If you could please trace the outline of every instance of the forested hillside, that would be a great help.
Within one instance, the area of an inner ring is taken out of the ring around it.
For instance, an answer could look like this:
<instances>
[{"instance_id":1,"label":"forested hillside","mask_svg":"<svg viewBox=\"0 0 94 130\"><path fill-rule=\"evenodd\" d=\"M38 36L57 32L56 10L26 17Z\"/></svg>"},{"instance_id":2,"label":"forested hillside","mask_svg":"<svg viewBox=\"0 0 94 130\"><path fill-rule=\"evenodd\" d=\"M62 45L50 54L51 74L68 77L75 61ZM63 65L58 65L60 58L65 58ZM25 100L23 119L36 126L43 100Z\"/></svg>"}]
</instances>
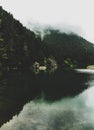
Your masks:
<instances>
[{"instance_id":1,"label":"forested hillside","mask_svg":"<svg viewBox=\"0 0 94 130\"><path fill-rule=\"evenodd\" d=\"M78 66L76 67L85 67L89 64L94 64L94 44L91 43L86 40L80 36L76 36L78 35L72 33L68 34L62 33L60 31L56 30L49 30L50 33L46 34L44 38L44 42L46 42L49 47L52 48L52 56L53 54L59 64L65 66L65 65L70 66L70 64L74 66L74 67Z\"/></svg>"},{"instance_id":2,"label":"forested hillside","mask_svg":"<svg viewBox=\"0 0 94 130\"><path fill-rule=\"evenodd\" d=\"M1 6L0 9L0 20L1 22L0 31L2 39L0 42L0 60L3 65L10 68L18 67L19 68L24 68L24 69L29 67L35 61L40 61L42 57L43 59L43 54L41 50L41 39L36 37L34 33L24 27L23 26L19 21L15 20L11 14L3 10Z\"/></svg>"},{"instance_id":3,"label":"forested hillside","mask_svg":"<svg viewBox=\"0 0 94 130\"><path fill-rule=\"evenodd\" d=\"M45 35L43 40L39 37L25 27L17 20L15 20L11 14L4 10L0 6L0 68L6 70L18 69L17 70L21 69L25 70L26 69L30 69L30 68L36 61L40 63L41 65L45 65L45 60L47 65L47 58L50 58L49 62L52 62L54 58L59 67L67 68L85 67L90 64L94 64L94 58L93 60L94 54L94 45L81 37L74 34L68 34L60 33L59 31L55 30L49 30L50 33L46 35Z\"/></svg>"}]
</instances>

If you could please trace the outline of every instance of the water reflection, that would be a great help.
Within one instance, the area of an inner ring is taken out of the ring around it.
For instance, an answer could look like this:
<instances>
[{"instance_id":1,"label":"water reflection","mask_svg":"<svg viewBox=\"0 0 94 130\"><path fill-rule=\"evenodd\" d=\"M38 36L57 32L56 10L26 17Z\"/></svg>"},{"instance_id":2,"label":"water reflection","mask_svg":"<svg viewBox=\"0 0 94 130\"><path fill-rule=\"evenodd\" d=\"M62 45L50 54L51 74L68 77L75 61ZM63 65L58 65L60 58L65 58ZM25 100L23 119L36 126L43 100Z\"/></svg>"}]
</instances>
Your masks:
<instances>
[{"instance_id":1,"label":"water reflection","mask_svg":"<svg viewBox=\"0 0 94 130\"><path fill-rule=\"evenodd\" d=\"M31 100L41 98L43 95L45 100L54 101L59 100L64 97L69 97L77 95L87 88L89 87L88 80L89 82L91 78L91 74L82 73L75 71L63 70L59 70L59 69L52 73L46 73L42 72L37 75L30 71L28 72L16 72L18 71L7 73L6 75L2 76L1 75L0 88L0 116L1 120L0 124L7 121L10 118L12 118L12 116L20 111L25 103Z\"/></svg>"},{"instance_id":2,"label":"water reflection","mask_svg":"<svg viewBox=\"0 0 94 130\"><path fill-rule=\"evenodd\" d=\"M56 102L50 103L46 101L42 100L32 101L24 105L23 109L17 117L17 115L13 117L13 119L8 122L1 127L1 130L40 130L94 130L94 106L93 102L94 96L94 87L92 87L88 89L74 98L65 98Z\"/></svg>"},{"instance_id":3,"label":"water reflection","mask_svg":"<svg viewBox=\"0 0 94 130\"><path fill-rule=\"evenodd\" d=\"M7 77L7 84L6 89L4 93L6 97L11 99L23 101L27 101L35 98L41 97L41 93L42 95L44 92L45 99L52 100L57 100L63 97L68 96L74 96L78 94L88 87L88 84L85 84L89 81L90 77L90 74L78 73L75 71L58 70L53 73L46 73L42 72L37 75L31 72L24 72L8 73L6 79Z\"/></svg>"}]
</instances>

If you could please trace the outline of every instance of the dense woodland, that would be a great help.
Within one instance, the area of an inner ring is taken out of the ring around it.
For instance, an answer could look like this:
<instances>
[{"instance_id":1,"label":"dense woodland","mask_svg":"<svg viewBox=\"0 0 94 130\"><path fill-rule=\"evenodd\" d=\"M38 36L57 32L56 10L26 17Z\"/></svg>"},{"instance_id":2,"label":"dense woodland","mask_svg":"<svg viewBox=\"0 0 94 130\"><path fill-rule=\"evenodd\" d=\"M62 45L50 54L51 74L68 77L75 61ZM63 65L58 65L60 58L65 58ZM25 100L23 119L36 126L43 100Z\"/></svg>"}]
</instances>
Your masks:
<instances>
[{"instance_id":1,"label":"dense woodland","mask_svg":"<svg viewBox=\"0 0 94 130\"><path fill-rule=\"evenodd\" d=\"M39 99L42 97L46 100L51 101L55 101L67 96L67 97L74 96L80 93L85 89L87 88L89 84L87 84L88 80L88 75L86 75L82 73L76 73L72 70L71 72L71 69L76 68L86 68L87 65L94 64L94 45L83 38L72 33L70 34L61 33L60 31L53 29L46 29L45 34L43 39L38 35L31 31L25 27L17 20L15 20L11 14L4 10L0 6L0 126L22 110L24 104L25 104L30 101L35 99ZM38 73L38 75L35 75L35 70L36 66L34 65L47 67L47 71L44 72L49 72L48 70L52 70L52 68L61 68L56 70L54 74L52 73ZM62 69L63 67L63 71L61 71ZM65 70L68 69L68 71Z\"/></svg>"},{"instance_id":2,"label":"dense woodland","mask_svg":"<svg viewBox=\"0 0 94 130\"><path fill-rule=\"evenodd\" d=\"M44 42L46 42L48 46L50 46L52 49L52 54L56 59L59 65L65 67L76 67L81 68L85 67L90 64L94 64L94 44L91 43L86 40L80 36L77 35L73 33L68 34L62 33L61 33L57 30L50 30L50 34L46 35L44 38Z\"/></svg>"},{"instance_id":3,"label":"dense woodland","mask_svg":"<svg viewBox=\"0 0 94 130\"><path fill-rule=\"evenodd\" d=\"M90 64L94 64L94 58L93 60L94 54L94 45L83 38L74 34L68 34L62 33L57 30L50 29L49 31L50 33L45 34L44 38L42 39L33 32L28 29L21 24L18 20L15 20L11 14L4 10L0 6L0 66L1 70L5 70L6 71L15 69L20 70L26 70L31 68L34 63L36 61L40 63L40 65L44 65L48 63L47 60L53 62L51 61L56 61L58 67L67 68L81 68L85 67Z\"/></svg>"}]
</instances>

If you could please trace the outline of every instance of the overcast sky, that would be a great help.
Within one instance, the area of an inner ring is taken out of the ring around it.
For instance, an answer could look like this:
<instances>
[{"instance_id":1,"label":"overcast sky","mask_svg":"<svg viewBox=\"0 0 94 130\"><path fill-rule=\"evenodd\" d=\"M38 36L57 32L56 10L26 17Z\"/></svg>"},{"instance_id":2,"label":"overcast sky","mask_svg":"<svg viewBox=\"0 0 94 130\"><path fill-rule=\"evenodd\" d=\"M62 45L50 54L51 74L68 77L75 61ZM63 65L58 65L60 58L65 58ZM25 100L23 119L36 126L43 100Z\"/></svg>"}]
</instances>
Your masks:
<instances>
[{"instance_id":1,"label":"overcast sky","mask_svg":"<svg viewBox=\"0 0 94 130\"><path fill-rule=\"evenodd\" d=\"M75 30L83 36L88 40L92 42L94 42L94 0L0 0L0 4L3 8L9 12L11 12L15 18L19 20L25 25L31 22L38 22L42 24L62 25L63 27L67 25L67 29L69 27L70 29Z\"/></svg>"}]
</instances>

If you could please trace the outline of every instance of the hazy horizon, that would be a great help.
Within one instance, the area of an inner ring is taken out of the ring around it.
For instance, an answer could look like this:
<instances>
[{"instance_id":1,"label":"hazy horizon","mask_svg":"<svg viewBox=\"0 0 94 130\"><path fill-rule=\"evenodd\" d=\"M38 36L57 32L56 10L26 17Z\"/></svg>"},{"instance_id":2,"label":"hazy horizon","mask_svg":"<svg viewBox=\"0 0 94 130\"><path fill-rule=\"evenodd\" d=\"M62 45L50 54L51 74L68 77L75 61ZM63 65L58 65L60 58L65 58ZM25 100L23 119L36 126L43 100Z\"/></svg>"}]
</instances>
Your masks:
<instances>
[{"instance_id":1,"label":"hazy horizon","mask_svg":"<svg viewBox=\"0 0 94 130\"><path fill-rule=\"evenodd\" d=\"M60 29L63 29L66 33L66 31L70 31L75 32L85 38L89 41L94 43L94 35L93 37L94 29L93 30L94 25L93 22L94 24L93 7L93 0L86 0L88 1L82 0L70 0L72 1L64 0L38 0L40 1L34 0L28 0L28 2L25 0L24 1L20 0L21 1L15 0L0 0L0 6L4 7L2 8L4 9L12 14L13 14L14 18L15 18L20 21L23 25L29 28L32 28L32 26L34 27L35 25L39 26L41 25L45 26L50 25L55 27L55 26Z\"/></svg>"}]
</instances>

